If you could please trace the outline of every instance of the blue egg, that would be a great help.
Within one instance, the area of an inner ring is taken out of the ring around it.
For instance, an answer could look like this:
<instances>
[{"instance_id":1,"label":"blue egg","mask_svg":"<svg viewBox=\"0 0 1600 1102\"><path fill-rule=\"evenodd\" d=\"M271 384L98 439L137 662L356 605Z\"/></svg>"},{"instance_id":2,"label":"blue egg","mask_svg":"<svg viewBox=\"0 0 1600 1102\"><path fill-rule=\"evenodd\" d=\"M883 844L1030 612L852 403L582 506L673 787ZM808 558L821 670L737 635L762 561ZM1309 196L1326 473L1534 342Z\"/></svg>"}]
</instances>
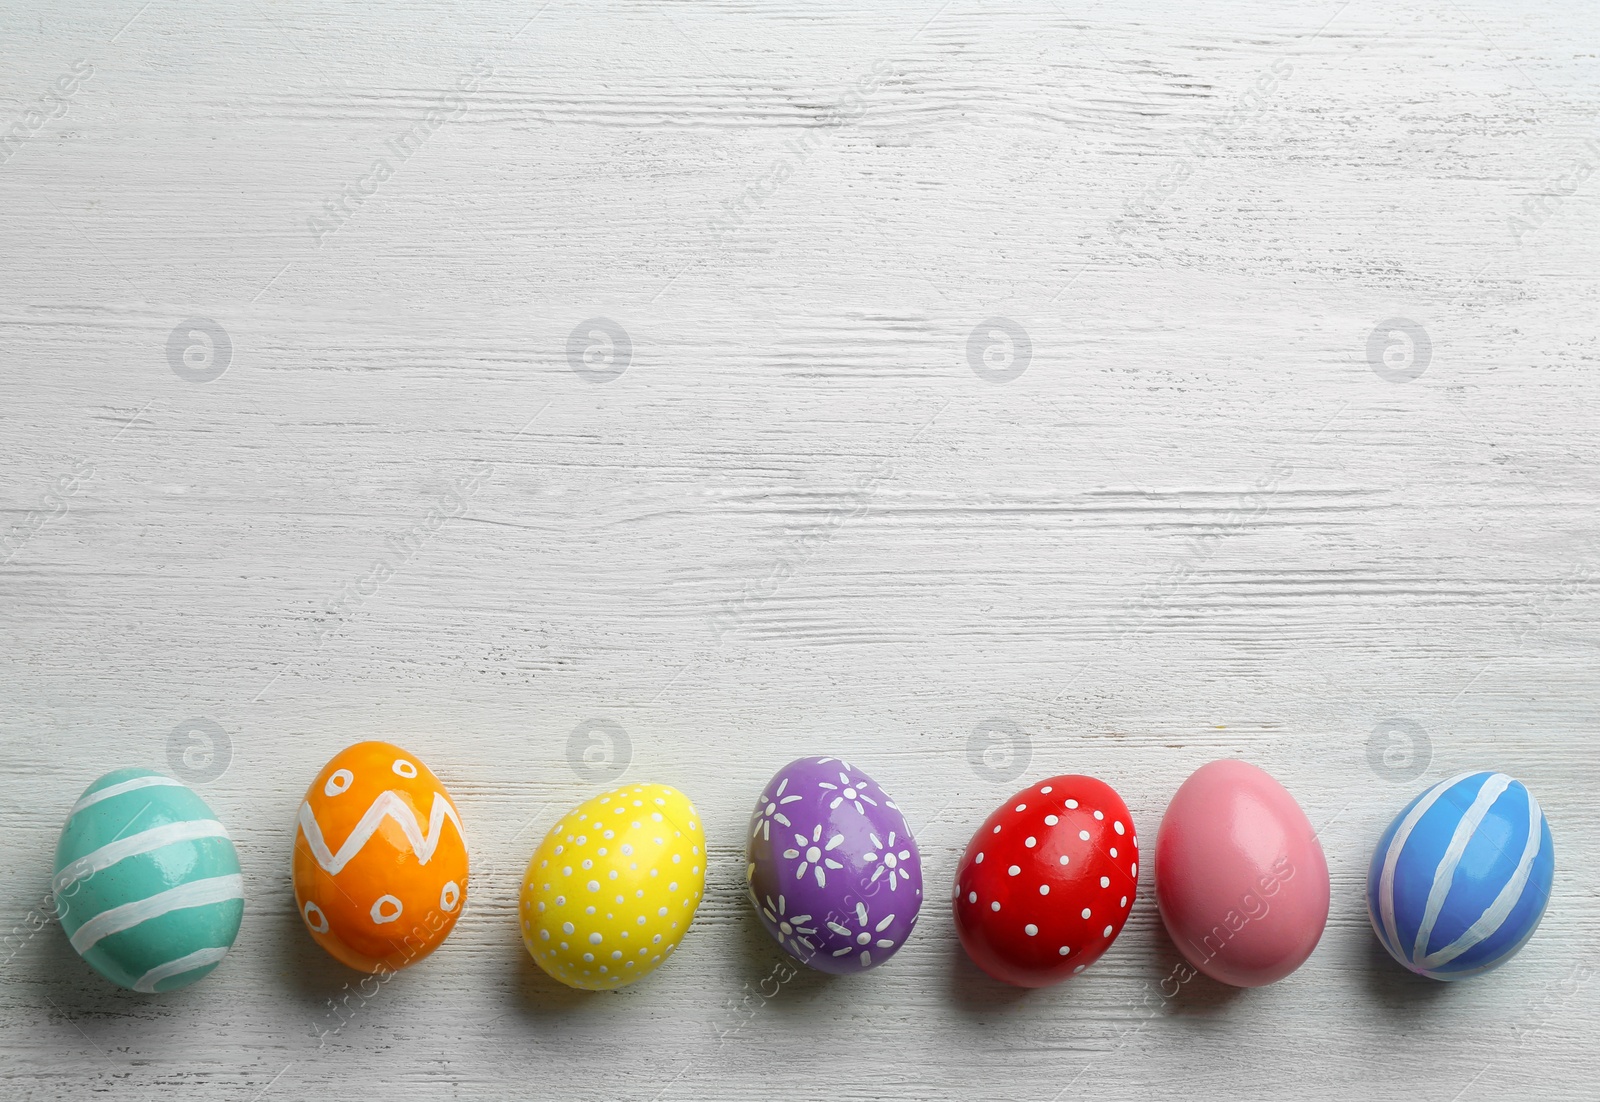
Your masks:
<instances>
[{"instance_id":1,"label":"blue egg","mask_svg":"<svg viewBox=\"0 0 1600 1102\"><path fill-rule=\"evenodd\" d=\"M1440 980L1454 980L1490 971L1514 956L1535 932L1544 912L1553 883L1554 859L1550 829L1538 802L1522 783L1495 771L1464 774L1436 784L1408 803L1380 838L1369 869L1367 895L1369 917L1381 943L1394 958L1413 972Z\"/></svg>"},{"instance_id":2,"label":"blue egg","mask_svg":"<svg viewBox=\"0 0 1600 1102\"><path fill-rule=\"evenodd\" d=\"M61 924L74 950L100 975L124 988L147 993L167 992L193 983L210 973L228 953L239 932L243 910L243 882L236 850L224 826L195 792L173 779L143 768L109 772L90 785L70 811L56 850L53 892Z\"/></svg>"}]
</instances>

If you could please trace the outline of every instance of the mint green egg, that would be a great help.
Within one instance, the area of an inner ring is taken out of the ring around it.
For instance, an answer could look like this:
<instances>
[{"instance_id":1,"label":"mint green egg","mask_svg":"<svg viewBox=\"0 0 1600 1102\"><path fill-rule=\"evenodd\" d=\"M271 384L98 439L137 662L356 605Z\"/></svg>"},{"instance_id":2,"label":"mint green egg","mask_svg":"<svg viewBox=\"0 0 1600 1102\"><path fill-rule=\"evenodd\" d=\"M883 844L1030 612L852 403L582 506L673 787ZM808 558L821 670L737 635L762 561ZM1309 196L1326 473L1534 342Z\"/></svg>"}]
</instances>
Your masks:
<instances>
[{"instance_id":1,"label":"mint green egg","mask_svg":"<svg viewBox=\"0 0 1600 1102\"><path fill-rule=\"evenodd\" d=\"M218 965L236 940L243 913L243 888L240 866L233 841L206 803L186 785L150 770L131 768L110 772L89 785L72 809L58 841L52 887L61 924L73 947L97 973L119 986L141 992L169 992L200 980Z\"/></svg>"}]
</instances>

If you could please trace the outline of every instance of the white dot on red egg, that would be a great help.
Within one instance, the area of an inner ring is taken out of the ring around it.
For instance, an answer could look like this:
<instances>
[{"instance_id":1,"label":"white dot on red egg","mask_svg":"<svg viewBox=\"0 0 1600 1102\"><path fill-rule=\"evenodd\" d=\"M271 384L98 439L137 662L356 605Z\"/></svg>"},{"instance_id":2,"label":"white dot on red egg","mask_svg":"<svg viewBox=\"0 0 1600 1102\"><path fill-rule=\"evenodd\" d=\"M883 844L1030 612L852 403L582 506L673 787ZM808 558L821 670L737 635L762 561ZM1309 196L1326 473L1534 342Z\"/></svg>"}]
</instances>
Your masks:
<instances>
[{"instance_id":1,"label":"white dot on red egg","mask_svg":"<svg viewBox=\"0 0 1600 1102\"><path fill-rule=\"evenodd\" d=\"M1001 908L1001 904L997 901L991 902L991 911L998 912Z\"/></svg>"},{"instance_id":2,"label":"white dot on red egg","mask_svg":"<svg viewBox=\"0 0 1600 1102\"><path fill-rule=\"evenodd\" d=\"M1060 819L1055 815L1046 815L1044 822L1048 826L1056 826Z\"/></svg>"},{"instance_id":3,"label":"white dot on red egg","mask_svg":"<svg viewBox=\"0 0 1600 1102\"><path fill-rule=\"evenodd\" d=\"M1078 833L1081 841L1089 841L1091 836L1087 830L1083 830Z\"/></svg>"},{"instance_id":4,"label":"white dot on red egg","mask_svg":"<svg viewBox=\"0 0 1600 1102\"><path fill-rule=\"evenodd\" d=\"M1102 876L1100 879L1100 884L1103 889L1110 886L1110 879L1106 876Z\"/></svg>"},{"instance_id":5,"label":"white dot on red egg","mask_svg":"<svg viewBox=\"0 0 1600 1102\"><path fill-rule=\"evenodd\" d=\"M1050 891L1050 886L1047 884L1041 884L1038 892L1042 895L1048 895Z\"/></svg>"},{"instance_id":6,"label":"white dot on red egg","mask_svg":"<svg viewBox=\"0 0 1600 1102\"><path fill-rule=\"evenodd\" d=\"M1074 975L1081 973L1085 969L1085 965L1080 964L1074 967L1073 972Z\"/></svg>"},{"instance_id":7,"label":"white dot on red egg","mask_svg":"<svg viewBox=\"0 0 1600 1102\"><path fill-rule=\"evenodd\" d=\"M1069 809L1075 809L1079 806L1077 801L1074 799L1069 799L1065 801L1065 806Z\"/></svg>"},{"instance_id":8,"label":"white dot on red egg","mask_svg":"<svg viewBox=\"0 0 1600 1102\"><path fill-rule=\"evenodd\" d=\"M1019 865L1011 865L1008 870L1008 875L1013 876L1019 875L1021 870Z\"/></svg>"},{"instance_id":9,"label":"white dot on red egg","mask_svg":"<svg viewBox=\"0 0 1600 1102\"><path fill-rule=\"evenodd\" d=\"M1097 820L1103 820L1104 818L1103 812L1099 810L1095 810L1093 813L1093 817Z\"/></svg>"},{"instance_id":10,"label":"white dot on red egg","mask_svg":"<svg viewBox=\"0 0 1600 1102\"><path fill-rule=\"evenodd\" d=\"M992 833L998 834L1001 830L1001 825L998 824L994 826Z\"/></svg>"},{"instance_id":11,"label":"white dot on red egg","mask_svg":"<svg viewBox=\"0 0 1600 1102\"><path fill-rule=\"evenodd\" d=\"M1017 812L1021 812L1026 810L1026 804L1017 804L1014 810Z\"/></svg>"},{"instance_id":12,"label":"white dot on red egg","mask_svg":"<svg viewBox=\"0 0 1600 1102\"><path fill-rule=\"evenodd\" d=\"M1091 914L1090 908L1084 908L1081 913L1081 917L1086 920L1090 918Z\"/></svg>"},{"instance_id":13,"label":"white dot on red egg","mask_svg":"<svg viewBox=\"0 0 1600 1102\"><path fill-rule=\"evenodd\" d=\"M1052 786L1043 786L1040 790L1042 794L1048 794L1052 792Z\"/></svg>"},{"instance_id":14,"label":"white dot on red egg","mask_svg":"<svg viewBox=\"0 0 1600 1102\"><path fill-rule=\"evenodd\" d=\"M1037 844L1036 837L1030 836L1025 839L1025 847L1030 848L1034 848Z\"/></svg>"},{"instance_id":15,"label":"white dot on red egg","mask_svg":"<svg viewBox=\"0 0 1600 1102\"><path fill-rule=\"evenodd\" d=\"M1131 867L1131 875L1137 878L1138 867L1137 863L1133 863Z\"/></svg>"},{"instance_id":16,"label":"white dot on red egg","mask_svg":"<svg viewBox=\"0 0 1600 1102\"><path fill-rule=\"evenodd\" d=\"M1118 835L1121 835L1125 833L1125 828L1121 821L1118 820L1113 822L1113 828Z\"/></svg>"},{"instance_id":17,"label":"white dot on red egg","mask_svg":"<svg viewBox=\"0 0 1600 1102\"><path fill-rule=\"evenodd\" d=\"M969 892L968 897L968 903L977 903L977 894L974 890L974 892Z\"/></svg>"},{"instance_id":18,"label":"white dot on red egg","mask_svg":"<svg viewBox=\"0 0 1600 1102\"><path fill-rule=\"evenodd\" d=\"M1117 849L1114 847L1109 850L1109 854L1113 859L1117 858L1118 854Z\"/></svg>"},{"instance_id":19,"label":"white dot on red egg","mask_svg":"<svg viewBox=\"0 0 1600 1102\"><path fill-rule=\"evenodd\" d=\"M1059 858L1059 863L1064 866L1069 865L1069 856L1065 854L1061 854Z\"/></svg>"},{"instance_id":20,"label":"white dot on red egg","mask_svg":"<svg viewBox=\"0 0 1600 1102\"><path fill-rule=\"evenodd\" d=\"M1125 908L1128 904L1128 896L1123 896L1120 902L1120 906Z\"/></svg>"},{"instance_id":21,"label":"white dot on red egg","mask_svg":"<svg viewBox=\"0 0 1600 1102\"><path fill-rule=\"evenodd\" d=\"M1064 957L1069 955L1071 951L1069 946L1064 945L1059 947L1058 952L1059 955Z\"/></svg>"},{"instance_id":22,"label":"white dot on red egg","mask_svg":"<svg viewBox=\"0 0 1600 1102\"><path fill-rule=\"evenodd\" d=\"M1101 936L1106 937L1110 937L1114 928L1110 925L1106 925Z\"/></svg>"},{"instance_id":23,"label":"white dot on red egg","mask_svg":"<svg viewBox=\"0 0 1600 1102\"><path fill-rule=\"evenodd\" d=\"M1037 935L1038 931L1038 926L1029 922L1024 929L1026 934L1031 937Z\"/></svg>"},{"instance_id":24,"label":"white dot on red egg","mask_svg":"<svg viewBox=\"0 0 1600 1102\"><path fill-rule=\"evenodd\" d=\"M980 852L976 855L975 862L977 864L981 864L984 859L984 852Z\"/></svg>"}]
</instances>

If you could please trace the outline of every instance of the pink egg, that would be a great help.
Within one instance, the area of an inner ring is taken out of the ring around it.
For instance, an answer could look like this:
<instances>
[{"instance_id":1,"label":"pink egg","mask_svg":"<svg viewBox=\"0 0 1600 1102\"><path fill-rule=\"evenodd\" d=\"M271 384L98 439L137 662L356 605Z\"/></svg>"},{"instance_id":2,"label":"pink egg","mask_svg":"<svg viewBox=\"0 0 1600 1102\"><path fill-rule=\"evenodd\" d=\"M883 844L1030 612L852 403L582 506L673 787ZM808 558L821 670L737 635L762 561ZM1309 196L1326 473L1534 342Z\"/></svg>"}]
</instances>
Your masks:
<instances>
[{"instance_id":1,"label":"pink egg","mask_svg":"<svg viewBox=\"0 0 1600 1102\"><path fill-rule=\"evenodd\" d=\"M1178 950L1199 970L1221 982L1242 988L1273 983L1294 971L1310 956L1322 935L1329 911L1330 887L1326 859L1311 824L1292 796L1267 772L1240 760L1218 760L1201 767L1182 784L1169 805L1157 835L1154 872L1158 910Z\"/></svg>"}]
</instances>

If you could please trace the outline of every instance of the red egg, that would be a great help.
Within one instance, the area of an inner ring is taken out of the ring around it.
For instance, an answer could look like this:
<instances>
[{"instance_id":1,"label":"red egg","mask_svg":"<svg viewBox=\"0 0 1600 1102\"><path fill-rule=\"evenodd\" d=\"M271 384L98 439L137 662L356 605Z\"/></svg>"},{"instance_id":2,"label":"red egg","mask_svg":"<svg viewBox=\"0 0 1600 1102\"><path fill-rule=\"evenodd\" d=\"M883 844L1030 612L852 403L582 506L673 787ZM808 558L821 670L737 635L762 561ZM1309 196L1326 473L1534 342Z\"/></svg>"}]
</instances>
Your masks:
<instances>
[{"instance_id":1,"label":"red egg","mask_svg":"<svg viewBox=\"0 0 1600 1102\"><path fill-rule=\"evenodd\" d=\"M954 902L955 922L962 945L974 962L992 977L1022 987L1042 987L1078 974L1099 958L1122 930L1136 895L1139 857L1135 829L1125 803L1108 784L1087 776L1065 775L1047 779L1018 793L988 817L968 846L957 871Z\"/></svg>"}]
</instances>

